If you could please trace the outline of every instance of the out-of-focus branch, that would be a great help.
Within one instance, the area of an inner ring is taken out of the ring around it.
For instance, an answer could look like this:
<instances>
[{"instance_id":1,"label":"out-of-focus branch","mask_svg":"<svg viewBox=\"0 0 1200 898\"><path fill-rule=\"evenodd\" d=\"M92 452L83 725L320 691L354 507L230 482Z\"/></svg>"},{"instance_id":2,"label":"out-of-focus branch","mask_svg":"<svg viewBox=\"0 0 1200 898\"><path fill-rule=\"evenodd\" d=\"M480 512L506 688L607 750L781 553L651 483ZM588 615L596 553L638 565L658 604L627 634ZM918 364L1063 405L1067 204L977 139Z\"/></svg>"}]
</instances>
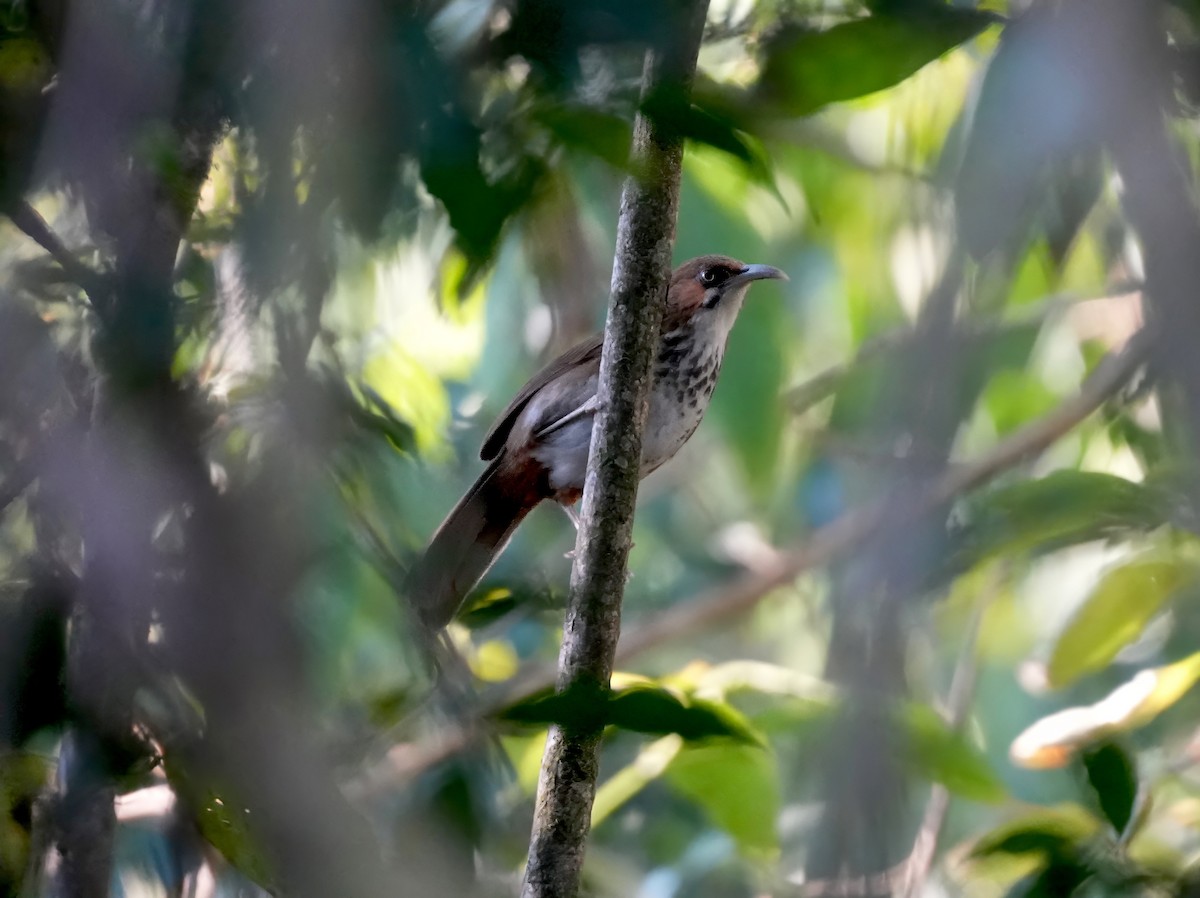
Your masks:
<instances>
[{"instance_id":1,"label":"out-of-focus branch","mask_svg":"<svg viewBox=\"0 0 1200 898\"><path fill-rule=\"evenodd\" d=\"M747 612L773 590L857 547L877 533L888 517L885 501L850 511L758 569L640 622L635 630L625 632L617 647L616 659L624 663L661 644L681 638ZM1151 336L1146 330L1139 331L1122 350L1103 359L1077 393L1038 420L1025 426L973 461L953 466L913 495L907 511L911 518L926 514L1043 452L1119 392L1149 355ZM426 742L397 746L390 751L383 768L368 772L356 787L370 791L372 783L416 775L463 750L484 730L478 720L441 732ZM537 666L516 677L486 698L479 716L480 720L554 683L554 670Z\"/></svg>"},{"instance_id":2,"label":"out-of-focus branch","mask_svg":"<svg viewBox=\"0 0 1200 898\"><path fill-rule=\"evenodd\" d=\"M935 783L932 788L923 819L905 868L903 894L908 898L920 898L935 857L937 844L950 807L950 792L942 783ZM963 729L974 693L977 676L976 650L980 628L984 613L995 593L994 589L979 599L974 609L963 646L958 658L948 694L946 715L948 727L956 731Z\"/></svg>"},{"instance_id":3,"label":"out-of-focus branch","mask_svg":"<svg viewBox=\"0 0 1200 898\"><path fill-rule=\"evenodd\" d=\"M1161 344L1156 364L1177 384L1179 393L1165 395L1168 429L1172 426L1169 409L1182 401L1190 434L1190 445L1178 447L1191 460L1200 442L1200 356L1195 347L1200 328L1200 309L1195 290L1200 280L1200 220L1195 203L1195 187L1186 155L1170 133L1167 115L1174 107L1172 75L1166 65L1168 40L1162 24L1166 13L1166 3L1123 3L1118 0L1106 4L1106 13L1095 25L1110 32L1104 42L1118 49L1103 59L1123 89L1106 93L1105 120L1110 123L1108 142L1123 183L1122 203L1142 245L1150 316L1160 322ZM1091 5L1085 4L1086 16L1094 17Z\"/></svg>"},{"instance_id":4,"label":"out-of-focus branch","mask_svg":"<svg viewBox=\"0 0 1200 898\"><path fill-rule=\"evenodd\" d=\"M627 660L658 644L690 634L752 608L767 592L786 584L805 571L818 567L876 534L887 519L887 500L848 512L814 534L802 544L782 554L771 564L642 622L635 631L627 633L618 648L618 660ZM1003 472L1039 454L1081 422L1121 388L1149 354L1150 334L1141 330L1119 353L1104 358L1077 394L1063 401L1057 408L1003 440L977 460L958 465L913 494L905 513L910 517L924 515L956 497L981 486Z\"/></svg>"},{"instance_id":5,"label":"out-of-focus branch","mask_svg":"<svg viewBox=\"0 0 1200 898\"><path fill-rule=\"evenodd\" d=\"M105 306L105 282L102 275L79 260L65 245L45 220L28 201L22 199L16 201L6 210L9 218L16 227L45 250L56 261L69 279L82 288L94 307L101 309Z\"/></svg>"},{"instance_id":6,"label":"out-of-focus branch","mask_svg":"<svg viewBox=\"0 0 1200 898\"><path fill-rule=\"evenodd\" d=\"M783 398L785 405L794 413L802 413L834 393L844 380L856 368L883 358L913 346L920 336L919 331L911 327L903 327L883 334L864 343L852 359L832 365L786 391ZM1144 285L1140 281L1117 282L1108 289L1094 296L1080 296L1066 293L1049 295L1017 319L1001 322L990 321L965 323L956 333L957 339L984 344L1012 327L1037 324L1087 303L1139 297Z\"/></svg>"},{"instance_id":7,"label":"out-of-focus branch","mask_svg":"<svg viewBox=\"0 0 1200 898\"><path fill-rule=\"evenodd\" d=\"M620 616L639 475L645 408L668 282L679 198L684 139L671 125L640 115L635 125L633 155L639 175L628 180L623 192L609 308L597 390L599 410L595 418L559 665L558 688L583 688L599 695L608 687L620 632ZM522 897L527 898L572 898L578 891L598 772L601 725L569 728L551 727L543 760ZM674 44L647 52L642 96L670 95L682 103L691 91L709 0L691 0L679 6Z\"/></svg>"}]
</instances>

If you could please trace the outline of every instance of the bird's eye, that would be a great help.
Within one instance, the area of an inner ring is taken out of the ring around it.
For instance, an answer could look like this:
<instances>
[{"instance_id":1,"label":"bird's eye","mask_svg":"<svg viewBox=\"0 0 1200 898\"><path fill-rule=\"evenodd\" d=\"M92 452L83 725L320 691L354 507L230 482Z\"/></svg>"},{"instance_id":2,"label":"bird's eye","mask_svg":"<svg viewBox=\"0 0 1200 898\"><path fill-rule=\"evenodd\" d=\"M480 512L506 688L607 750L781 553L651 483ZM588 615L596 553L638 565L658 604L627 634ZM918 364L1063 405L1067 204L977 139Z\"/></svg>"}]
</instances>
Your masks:
<instances>
[{"instance_id":1,"label":"bird's eye","mask_svg":"<svg viewBox=\"0 0 1200 898\"><path fill-rule=\"evenodd\" d=\"M699 276L702 283L709 285L716 284L721 278L721 270L718 268L709 268L701 271Z\"/></svg>"}]
</instances>

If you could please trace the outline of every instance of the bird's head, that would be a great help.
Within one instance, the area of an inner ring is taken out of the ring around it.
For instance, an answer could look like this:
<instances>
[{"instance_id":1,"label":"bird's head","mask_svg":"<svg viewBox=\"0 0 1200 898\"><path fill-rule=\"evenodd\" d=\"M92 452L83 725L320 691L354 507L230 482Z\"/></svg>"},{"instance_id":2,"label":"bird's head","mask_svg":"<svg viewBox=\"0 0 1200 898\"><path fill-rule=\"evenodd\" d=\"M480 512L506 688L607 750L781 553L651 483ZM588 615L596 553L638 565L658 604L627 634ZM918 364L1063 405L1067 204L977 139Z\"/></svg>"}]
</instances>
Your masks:
<instances>
[{"instance_id":1,"label":"bird's head","mask_svg":"<svg viewBox=\"0 0 1200 898\"><path fill-rule=\"evenodd\" d=\"M739 312L749 286L756 280L769 279L789 280L784 272L771 266L759 264L747 264L726 256L706 255L689 260L676 268L671 277L663 326L664 333L685 324L712 326L727 332Z\"/></svg>"}]
</instances>

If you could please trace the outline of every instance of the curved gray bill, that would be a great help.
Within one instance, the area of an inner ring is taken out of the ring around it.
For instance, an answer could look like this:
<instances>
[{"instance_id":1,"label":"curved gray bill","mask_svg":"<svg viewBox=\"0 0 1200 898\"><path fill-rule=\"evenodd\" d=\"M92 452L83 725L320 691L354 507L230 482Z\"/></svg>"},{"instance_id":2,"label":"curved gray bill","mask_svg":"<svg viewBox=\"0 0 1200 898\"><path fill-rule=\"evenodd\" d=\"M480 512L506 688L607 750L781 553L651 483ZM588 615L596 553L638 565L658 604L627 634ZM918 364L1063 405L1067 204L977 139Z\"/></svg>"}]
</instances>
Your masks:
<instances>
[{"instance_id":1,"label":"curved gray bill","mask_svg":"<svg viewBox=\"0 0 1200 898\"><path fill-rule=\"evenodd\" d=\"M758 264L749 264L741 271L727 280L725 284L726 289L742 284L757 280L768 279L789 280L788 276L779 269L768 265Z\"/></svg>"}]
</instances>

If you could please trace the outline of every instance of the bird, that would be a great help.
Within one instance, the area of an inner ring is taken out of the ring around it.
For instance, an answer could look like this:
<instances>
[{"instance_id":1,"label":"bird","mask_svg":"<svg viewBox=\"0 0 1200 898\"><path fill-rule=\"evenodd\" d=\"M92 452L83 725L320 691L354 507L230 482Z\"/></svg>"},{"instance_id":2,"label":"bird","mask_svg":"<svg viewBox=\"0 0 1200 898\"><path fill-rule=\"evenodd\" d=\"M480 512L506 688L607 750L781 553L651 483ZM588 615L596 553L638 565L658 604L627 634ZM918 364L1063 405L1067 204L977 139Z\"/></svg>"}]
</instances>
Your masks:
<instances>
[{"instance_id":1,"label":"bird","mask_svg":"<svg viewBox=\"0 0 1200 898\"><path fill-rule=\"evenodd\" d=\"M528 513L543 500L554 500L568 510L582 496L594 415L598 411L597 390L603 333L572 347L547 364L523 386L487 432L479 456L489 464L436 530L428 545L406 576L406 591L423 625L437 631L453 620L471 589L486 573ZM680 264L671 274L648 400L639 476L646 476L673 457L696 430L708 406L719 375L728 338L750 286L757 280L788 278L780 269L764 264L746 264L724 255L703 255Z\"/></svg>"}]
</instances>

